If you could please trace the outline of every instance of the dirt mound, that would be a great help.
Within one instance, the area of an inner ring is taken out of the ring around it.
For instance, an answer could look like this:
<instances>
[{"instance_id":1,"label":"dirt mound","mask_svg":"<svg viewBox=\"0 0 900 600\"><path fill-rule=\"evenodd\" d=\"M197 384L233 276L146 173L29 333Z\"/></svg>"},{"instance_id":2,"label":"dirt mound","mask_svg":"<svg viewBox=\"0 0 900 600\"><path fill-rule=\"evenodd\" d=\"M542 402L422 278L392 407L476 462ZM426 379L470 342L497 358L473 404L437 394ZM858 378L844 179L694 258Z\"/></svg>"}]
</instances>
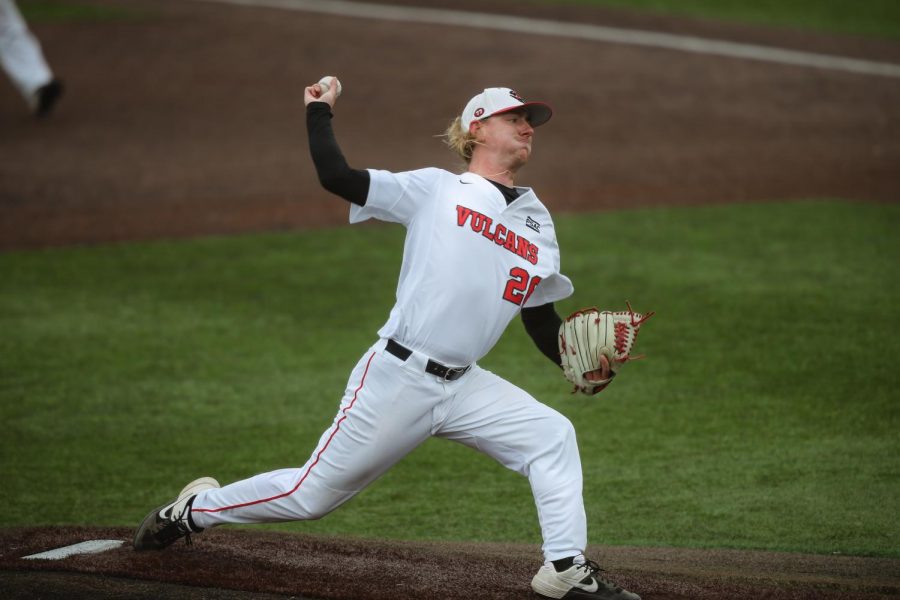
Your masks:
<instances>
[{"instance_id":1,"label":"dirt mound","mask_svg":"<svg viewBox=\"0 0 900 600\"><path fill-rule=\"evenodd\" d=\"M179 543L162 552L135 553L128 544L132 530L120 528L44 528L0 530L0 584L16 598L16 593L39 586L44 597L236 598L235 591L323 599L366 600L426 599L469 600L473 598L498 600L534 598L528 583L542 560L537 546L511 544L403 542L303 535L222 528L196 536L193 545ZM600 560L613 580L649 600L675 599L720 600L741 598L847 600L899 597L900 593L900 560L782 553L593 546L588 553ZM127 543L116 550L55 560L26 560L21 557L91 539L123 539Z\"/></svg>"}]
</instances>

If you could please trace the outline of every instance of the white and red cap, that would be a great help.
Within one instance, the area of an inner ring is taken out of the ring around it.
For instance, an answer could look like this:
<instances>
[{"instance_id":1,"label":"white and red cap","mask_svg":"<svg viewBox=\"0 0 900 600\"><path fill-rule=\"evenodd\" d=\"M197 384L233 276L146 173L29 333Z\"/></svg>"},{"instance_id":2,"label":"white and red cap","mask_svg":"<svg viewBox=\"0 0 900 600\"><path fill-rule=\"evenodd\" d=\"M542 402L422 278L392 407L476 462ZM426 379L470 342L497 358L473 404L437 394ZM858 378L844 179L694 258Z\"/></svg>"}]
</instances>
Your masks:
<instances>
[{"instance_id":1,"label":"white and red cap","mask_svg":"<svg viewBox=\"0 0 900 600\"><path fill-rule=\"evenodd\" d=\"M509 88L498 87L496 88L488 88L471 99L463 110L461 118L461 125L464 131L468 131L472 122L485 119L492 116L518 109L525 109L531 125L536 127L547 122L552 115L552 111L548 104L540 102L527 102L516 92Z\"/></svg>"}]
</instances>

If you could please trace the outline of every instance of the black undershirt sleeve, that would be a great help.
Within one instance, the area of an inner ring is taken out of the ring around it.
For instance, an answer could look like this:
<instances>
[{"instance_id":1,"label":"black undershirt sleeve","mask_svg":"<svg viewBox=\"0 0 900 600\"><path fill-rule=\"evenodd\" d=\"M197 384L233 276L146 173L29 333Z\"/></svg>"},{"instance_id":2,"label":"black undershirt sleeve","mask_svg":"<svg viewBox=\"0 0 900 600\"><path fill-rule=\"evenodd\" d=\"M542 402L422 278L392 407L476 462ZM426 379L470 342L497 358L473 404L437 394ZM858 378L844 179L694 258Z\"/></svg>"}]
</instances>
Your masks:
<instances>
[{"instance_id":1,"label":"black undershirt sleeve","mask_svg":"<svg viewBox=\"0 0 900 600\"><path fill-rule=\"evenodd\" d=\"M311 102L307 107L307 126L310 151L321 185L327 190L359 206L364 206L368 195L370 180L369 171L350 168L335 138L331 124L332 113L328 104L324 102Z\"/></svg>"},{"instance_id":2,"label":"black undershirt sleeve","mask_svg":"<svg viewBox=\"0 0 900 600\"><path fill-rule=\"evenodd\" d=\"M521 317L526 331L541 352L557 365L561 367L558 344L559 327L563 321L556 311L552 302L537 307L525 308L521 309Z\"/></svg>"}]
</instances>

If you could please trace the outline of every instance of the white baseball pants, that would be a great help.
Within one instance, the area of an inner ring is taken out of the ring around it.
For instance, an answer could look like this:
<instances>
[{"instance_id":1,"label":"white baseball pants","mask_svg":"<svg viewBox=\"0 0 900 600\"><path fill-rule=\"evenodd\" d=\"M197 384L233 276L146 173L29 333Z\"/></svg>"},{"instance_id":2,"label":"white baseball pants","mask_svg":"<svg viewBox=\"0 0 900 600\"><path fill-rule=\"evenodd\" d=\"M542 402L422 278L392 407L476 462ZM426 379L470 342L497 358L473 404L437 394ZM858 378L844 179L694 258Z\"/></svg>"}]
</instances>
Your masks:
<instances>
[{"instance_id":1,"label":"white baseball pants","mask_svg":"<svg viewBox=\"0 0 900 600\"><path fill-rule=\"evenodd\" d=\"M33 103L35 91L52 80L52 74L41 51L39 43L35 37L29 30L13 0L0 0L0 63L18 90L29 103Z\"/></svg>"},{"instance_id":2,"label":"white baseball pants","mask_svg":"<svg viewBox=\"0 0 900 600\"><path fill-rule=\"evenodd\" d=\"M480 451L529 479L542 529L544 560L556 560L584 552L586 544L586 521L582 496L582 473L574 428L567 418L531 397L528 393L476 365L460 379L448 383L424 372L427 357L415 351L405 362L385 351L386 340L380 340L363 356L351 374L338 413L304 466L265 473L216 489L200 492L193 503L192 520L202 528L228 523L255 523L319 519L357 494L431 435L459 442Z\"/></svg>"}]
</instances>

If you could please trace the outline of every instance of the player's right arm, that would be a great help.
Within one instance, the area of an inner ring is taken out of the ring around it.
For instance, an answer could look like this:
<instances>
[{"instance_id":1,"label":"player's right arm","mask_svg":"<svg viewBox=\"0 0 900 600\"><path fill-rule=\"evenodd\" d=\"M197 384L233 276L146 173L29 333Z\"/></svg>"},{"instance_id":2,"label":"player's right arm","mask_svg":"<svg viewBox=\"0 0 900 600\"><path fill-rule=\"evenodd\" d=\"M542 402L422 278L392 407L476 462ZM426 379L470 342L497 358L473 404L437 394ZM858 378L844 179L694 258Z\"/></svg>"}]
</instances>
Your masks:
<instances>
[{"instance_id":1,"label":"player's right arm","mask_svg":"<svg viewBox=\"0 0 900 600\"><path fill-rule=\"evenodd\" d=\"M331 110L336 100L335 86L323 95L317 83L305 89L304 98L307 114L307 126L310 151L320 182L325 189L359 206L364 206L369 192L370 176L366 170L353 169L348 164L335 138L331 124L332 114Z\"/></svg>"}]
</instances>

